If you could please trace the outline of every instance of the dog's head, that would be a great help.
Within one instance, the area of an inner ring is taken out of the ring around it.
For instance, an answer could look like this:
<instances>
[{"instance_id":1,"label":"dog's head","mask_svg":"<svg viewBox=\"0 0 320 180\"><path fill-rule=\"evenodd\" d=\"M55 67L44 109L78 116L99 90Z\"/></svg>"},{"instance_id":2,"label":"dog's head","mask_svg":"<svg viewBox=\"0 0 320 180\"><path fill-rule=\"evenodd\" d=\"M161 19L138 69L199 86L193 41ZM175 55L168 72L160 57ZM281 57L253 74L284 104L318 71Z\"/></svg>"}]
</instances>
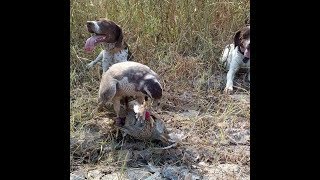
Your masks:
<instances>
[{"instance_id":1,"label":"dog's head","mask_svg":"<svg viewBox=\"0 0 320 180\"><path fill-rule=\"evenodd\" d=\"M248 25L241 29L242 30L237 31L234 37L234 44L236 48L238 45L239 50L245 55L243 56L250 59L250 25Z\"/></svg>"},{"instance_id":2,"label":"dog's head","mask_svg":"<svg viewBox=\"0 0 320 180\"><path fill-rule=\"evenodd\" d=\"M123 44L123 34L122 30L115 22L105 19L99 19L101 20L91 21L87 21L87 30L91 33L93 33L93 36L87 39L85 46L85 50L88 51L92 51L97 44L102 42L109 43L115 43L115 47L117 48L121 48Z\"/></svg>"},{"instance_id":3,"label":"dog's head","mask_svg":"<svg viewBox=\"0 0 320 180\"><path fill-rule=\"evenodd\" d=\"M143 79L142 81L143 85L142 92L148 96L149 97L153 99L158 100L162 97L162 90L163 92L161 85L156 77L152 75L146 75Z\"/></svg>"}]
</instances>

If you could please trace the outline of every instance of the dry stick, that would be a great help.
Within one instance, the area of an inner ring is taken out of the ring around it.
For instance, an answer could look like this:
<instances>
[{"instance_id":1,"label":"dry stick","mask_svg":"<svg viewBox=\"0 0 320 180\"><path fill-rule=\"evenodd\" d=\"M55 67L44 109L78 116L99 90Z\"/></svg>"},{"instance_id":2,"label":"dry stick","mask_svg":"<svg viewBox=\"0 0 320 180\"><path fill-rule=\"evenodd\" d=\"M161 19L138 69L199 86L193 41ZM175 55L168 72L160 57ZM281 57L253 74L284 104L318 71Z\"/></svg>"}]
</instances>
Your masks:
<instances>
[{"instance_id":1,"label":"dry stick","mask_svg":"<svg viewBox=\"0 0 320 180\"><path fill-rule=\"evenodd\" d=\"M152 148L155 150L162 150L169 149L173 147L176 147L178 143L177 142L173 144L162 148Z\"/></svg>"}]
</instances>

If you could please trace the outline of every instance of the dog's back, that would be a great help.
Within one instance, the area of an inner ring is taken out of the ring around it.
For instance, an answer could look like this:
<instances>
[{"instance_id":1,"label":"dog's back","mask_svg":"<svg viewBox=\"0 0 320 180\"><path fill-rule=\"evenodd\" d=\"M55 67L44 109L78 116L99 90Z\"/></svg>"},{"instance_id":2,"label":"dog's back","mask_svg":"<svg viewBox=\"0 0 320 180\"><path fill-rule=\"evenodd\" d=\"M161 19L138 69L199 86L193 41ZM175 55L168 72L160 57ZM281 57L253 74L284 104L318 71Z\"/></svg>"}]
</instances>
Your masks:
<instances>
[{"instance_id":1,"label":"dog's back","mask_svg":"<svg viewBox=\"0 0 320 180\"><path fill-rule=\"evenodd\" d=\"M142 78L148 74L149 75L156 76L154 77L158 78L158 75L152 70L147 66L133 61L128 61L124 62L118 63L112 65L107 72L104 73L102 78L110 77L110 76L114 78L115 79L120 80L124 78L125 77L127 77L129 81L138 81Z\"/></svg>"},{"instance_id":2,"label":"dog's back","mask_svg":"<svg viewBox=\"0 0 320 180\"><path fill-rule=\"evenodd\" d=\"M100 85L99 94L99 102L103 101L107 101L115 97L120 98L118 97L131 96L145 96L147 95L153 98L157 99L161 98L162 94L162 88L159 82L159 78L157 74L147 66L133 61L127 61L125 62L117 63L113 65L103 74Z\"/></svg>"}]
</instances>

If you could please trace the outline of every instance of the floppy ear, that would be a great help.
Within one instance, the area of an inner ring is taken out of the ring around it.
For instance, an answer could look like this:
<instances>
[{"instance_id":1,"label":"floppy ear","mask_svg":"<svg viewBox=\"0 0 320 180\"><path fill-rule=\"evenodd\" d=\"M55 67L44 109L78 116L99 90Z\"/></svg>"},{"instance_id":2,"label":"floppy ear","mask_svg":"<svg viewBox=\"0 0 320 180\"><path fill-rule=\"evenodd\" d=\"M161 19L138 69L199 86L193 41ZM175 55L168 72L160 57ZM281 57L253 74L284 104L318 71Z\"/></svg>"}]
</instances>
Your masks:
<instances>
[{"instance_id":1,"label":"floppy ear","mask_svg":"<svg viewBox=\"0 0 320 180\"><path fill-rule=\"evenodd\" d=\"M249 25L250 23L250 18L247 18L245 21L245 25Z\"/></svg>"},{"instance_id":2,"label":"floppy ear","mask_svg":"<svg viewBox=\"0 0 320 180\"><path fill-rule=\"evenodd\" d=\"M117 48L121 48L123 45L123 33L122 29L118 26L118 33L119 35L117 41L115 43L115 47Z\"/></svg>"},{"instance_id":3,"label":"floppy ear","mask_svg":"<svg viewBox=\"0 0 320 180\"><path fill-rule=\"evenodd\" d=\"M240 35L241 31L239 31L241 30L237 31L234 37L234 45L235 47L240 46Z\"/></svg>"}]
</instances>

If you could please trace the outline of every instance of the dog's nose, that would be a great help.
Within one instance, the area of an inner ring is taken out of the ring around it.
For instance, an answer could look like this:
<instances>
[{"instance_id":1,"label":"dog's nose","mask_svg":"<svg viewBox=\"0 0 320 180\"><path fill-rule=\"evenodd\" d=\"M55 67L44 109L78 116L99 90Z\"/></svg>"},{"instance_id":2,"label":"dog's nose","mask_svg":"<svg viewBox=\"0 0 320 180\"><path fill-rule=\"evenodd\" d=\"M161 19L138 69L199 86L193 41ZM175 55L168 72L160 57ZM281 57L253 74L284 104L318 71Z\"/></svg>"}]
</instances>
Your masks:
<instances>
[{"instance_id":1,"label":"dog's nose","mask_svg":"<svg viewBox=\"0 0 320 180\"><path fill-rule=\"evenodd\" d=\"M90 26L94 23L92 21L87 21L87 26Z\"/></svg>"}]
</instances>

